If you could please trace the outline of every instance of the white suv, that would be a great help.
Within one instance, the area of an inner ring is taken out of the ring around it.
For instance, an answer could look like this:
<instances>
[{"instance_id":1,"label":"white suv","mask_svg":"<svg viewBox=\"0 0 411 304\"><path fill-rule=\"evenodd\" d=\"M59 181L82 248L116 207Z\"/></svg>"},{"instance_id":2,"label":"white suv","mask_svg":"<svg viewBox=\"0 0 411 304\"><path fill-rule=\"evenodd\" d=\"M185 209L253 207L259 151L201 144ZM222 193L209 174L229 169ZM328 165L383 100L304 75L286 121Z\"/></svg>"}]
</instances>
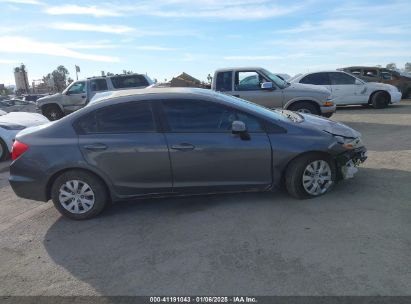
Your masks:
<instances>
[{"instance_id":1,"label":"white suv","mask_svg":"<svg viewBox=\"0 0 411 304\"><path fill-rule=\"evenodd\" d=\"M390 104L396 103L401 100L401 92L394 86L387 84L372 82L366 82L346 72L333 70L335 71L323 71L296 75L288 82L297 83L319 85L326 88L331 92L334 103L338 106L345 105L358 105L356 104L366 105L370 104L375 108L382 108L386 107Z\"/></svg>"},{"instance_id":2,"label":"white suv","mask_svg":"<svg viewBox=\"0 0 411 304\"><path fill-rule=\"evenodd\" d=\"M41 98L37 100L37 105L42 114L50 120L55 120L59 119L65 115L75 111L85 106L92 98L97 93L107 91L111 91L129 89L136 89L145 88L153 84L152 80L147 76L142 74L123 74L121 75L117 75L102 77L92 77L85 80L76 81L67 87L63 92Z\"/></svg>"}]
</instances>

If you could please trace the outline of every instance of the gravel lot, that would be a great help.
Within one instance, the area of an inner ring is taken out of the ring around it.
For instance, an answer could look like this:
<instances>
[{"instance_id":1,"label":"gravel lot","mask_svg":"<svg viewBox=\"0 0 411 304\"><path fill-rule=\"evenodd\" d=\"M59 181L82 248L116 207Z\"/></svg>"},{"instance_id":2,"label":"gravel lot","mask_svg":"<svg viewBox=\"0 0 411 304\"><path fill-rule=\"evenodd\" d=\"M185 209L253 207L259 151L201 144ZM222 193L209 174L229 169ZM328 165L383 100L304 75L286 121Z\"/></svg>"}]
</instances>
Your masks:
<instances>
[{"instance_id":1,"label":"gravel lot","mask_svg":"<svg viewBox=\"0 0 411 304\"><path fill-rule=\"evenodd\" d=\"M369 150L369 158L355 178L337 185L332 192L320 198L307 201L297 201L282 193L244 194L218 196L144 200L114 205L99 218L81 222L75 222L62 218L50 203L34 202L17 198L7 183L8 172L0 170L0 295L254 295L411 295L411 101L402 101L400 105L381 110L358 107L340 109L333 119L346 123L362 132L364 140Z\"/></svg>"}]
</instances>

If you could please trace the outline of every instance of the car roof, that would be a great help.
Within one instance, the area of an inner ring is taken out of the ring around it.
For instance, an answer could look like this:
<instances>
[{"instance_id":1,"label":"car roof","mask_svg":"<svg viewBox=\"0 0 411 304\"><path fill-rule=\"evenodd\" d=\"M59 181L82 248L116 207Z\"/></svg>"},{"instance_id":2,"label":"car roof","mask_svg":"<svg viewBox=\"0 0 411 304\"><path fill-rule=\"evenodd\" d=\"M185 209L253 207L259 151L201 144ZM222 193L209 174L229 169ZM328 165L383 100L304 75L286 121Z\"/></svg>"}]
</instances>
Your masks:
<instances>
[{"instance_id":1,"label":"car roof","mask_svg":"<svg viewBox=\"0 0 411 304\"><path fill-rule=\"evenodd\" d=\"M346 67L342 69L354 69L352 68L359 69L365 69L363 68L370 69L388 69L383 67L369 66L349 66L351 67Z\"/></svg>"},{"instance_id":2,"label":"car roof","mask_svg":"<svg viewBox=\"0 0 411 304\"><path fill-rule=\"evenodd\" d=\"M219 72L229 71L244 70L260 70L264 69L262 67L250 66L247 66L243 67L231 67L218 69L215 71L216 73Z\"/></svg>"},{"instance_id":3,"label":"car roof","mask_svg":"<svg viewBox=\"0 0 411 304\"><path fill-rule=\"evenodd\" d=\"M127 97L131 97L131 96L139 98L139 97L143 98L147 98L148 96L153 97L165 95L176 94L189 94L198 95L206 97L212 97L216 94L213 90L197 88L175 87L168 87L160 88L156 88L134 89L119 90L113 91L108 91L101 94L94 103L100 103L106 100Z\"/></svg>"}]
</instances>

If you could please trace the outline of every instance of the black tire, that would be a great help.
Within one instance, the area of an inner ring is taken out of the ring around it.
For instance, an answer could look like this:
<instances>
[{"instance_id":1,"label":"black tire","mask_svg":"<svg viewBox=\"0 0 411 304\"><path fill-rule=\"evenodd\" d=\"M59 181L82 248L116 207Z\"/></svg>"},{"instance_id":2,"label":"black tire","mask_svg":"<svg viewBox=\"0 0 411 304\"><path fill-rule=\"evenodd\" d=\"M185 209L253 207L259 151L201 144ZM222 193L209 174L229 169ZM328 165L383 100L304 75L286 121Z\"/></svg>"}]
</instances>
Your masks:
<instances>
[{"instance_id":1,"label":"black tire","mask_svg":"<svg viewBox=\"0 0 411 304\"><path fill-rule=\"evenodd\" d=\"M71 170L73 171L68 171L57 177L52 186L51 191L51 197L55 207L62 215L74 220L80 220L89 219L94 217L101 213L109 201L109 197L107 189L105 185L99 178L92 174L84 171L78 170ZM77 180L88 185L91 189L94 195L94 203L91 208L91 209L83 213L79 213L71 212L64 207L59 198L60 194L60 190L65 184L67 181Z\"/></svg>"},{"instance_id":2,"label":"black tire","mask_svg":"<svg viewBox=\"0 0 411 304\"><path fill-rule=\"evenodd\" d=\"M330 156L325 155L327 154L315 153L310 153L296 158L289 164L285 172L285 182L286 188L289 194L294 197L298 199L305 199L319 196L325 193L329 191L336 180L336 167L335 163ZM303 185L303 174L308 165L317 160L321 160L327 162L331 171L331 186L323 193L316 195L311 194L306 191Z\"/></svg>"},{"instance_id":3,"label":"black tire","mask_svg":"<svg viewBox=\"0 0 411 304\"><path fill-rule=\"evenodd\" d=\"M5 142L0 138L0 161L2 161L6 160L10 158L10 154L7 146Z\"/></svg>"},{"instance_id":4,"label":"black tire","mask_svg":"<svg viewBox=\"0 0 411 304\"><path fill-rule=\"evenodd\" d=\"M374 93L371 98L371 104L374 108L378 109L385 108L389 105L390 97L388 93L383 91L379 91L379 92Z\"/></svg>"},{"instance_id":5,"label":"black tire","mask_svg":"<svg viewBox=\"0 0 411 304\"><path fill-rule=\"evenodd\" d=\"M64 116L64 114L59 107L60 106L54 105L45 105L42 109L42 111L43 115L47 117L50 121L54 121L60 119Z\"/></svg>"},{"instance_id":6,"label":"black tire","mask_svg":"<svg viewBox=\"0 0 411 304\"><path fill-rule=\"evenodd\" d=\"M318 107L312 103L308 102L298 102L296 103L291 105L288 109L292 111L300 112L305 113L309 113L317 115L321 115L320 111Z\"/></svg>"},{"instance_id":7,"label":"black tire","mask_svg":"<svg viewBox=\"0 0 411 304\"><path fill-rule=\"evenodd\" d=\"M334 113L335 112L329 112L331 113L326 113L322 114L323 117L328 118L332 117Z\"/></svg>"}]
</instances>

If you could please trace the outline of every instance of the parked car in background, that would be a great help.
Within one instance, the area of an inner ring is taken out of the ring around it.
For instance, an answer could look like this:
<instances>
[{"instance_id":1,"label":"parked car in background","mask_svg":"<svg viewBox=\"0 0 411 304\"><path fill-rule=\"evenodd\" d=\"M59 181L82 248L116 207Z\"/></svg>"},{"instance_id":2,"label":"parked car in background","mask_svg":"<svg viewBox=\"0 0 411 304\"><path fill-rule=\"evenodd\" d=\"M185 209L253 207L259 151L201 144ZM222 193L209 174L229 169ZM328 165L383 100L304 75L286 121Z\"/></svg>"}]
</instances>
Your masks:
<instances>
[{"instance_id":1,"label":"parked car in background","mask_svg":"<svg viewBox=\"0 0 411 304\"><path fill-rule=\"evenodd\" d=\"M86 80L75 81L70 85L61 93L43 97L37 100L37 104L42 113L50 120L57 120L61 118L65 115L73 112L85 106L97 92L142 88L145 88L153 83L151 79L147 76L142 74L123 74L119 75L87 78Z\"/></svg>"},{"instance_id":2,"label":"parked car in background","mask_svg":"<svg viewBox=\"0 0 411 304\"><path fill-rule=\"evenodd\" d=\"M40 114L36 113L17 112L7 113L1 110L0 111L0 161L7 159L11 153L12 147L13 142L17 133L26 128L34 126L38 126L50 122L47 118Z\"/></svg>"},{"instance_id":3,"label":"parked car in background","mask_svg":"<svg viewBox=\"0 0 411 304\"><path fill-rule=\"evenodd\" d=\"M366 67L359 66L355 67L347 67L340 70L342 70L350 73L363 80L367 82L379 82L388 84L396 86L402 94L402 98L411 98L411 78L400 74L399 72L391 70L385 68L373 67Z\"/></svg>"},{"instance_id":4,"label":"parked car in background","mask_svg":"<svg viewBox=\"0 0 411 304\"><path fill-rule=\"evenodd\" d=\"M325 71L302 74L296 76L291 79L290 82L295 83L316 85L326 88L332 93L332 97L337 106L346 105L371 105L375 108L384 108L391 104L399 102L401 99L401 92L394 86L387 84L370 82L366 82L344 71L332 70L334 71Z\"/></svg>"},{"instance_id":5,"label":"parked car in background","mask_svg":"<svg viewBox=\"0 0 411 304\"><path fill-rule=\"evenodd\" d=\"M33 112L33 113L37 112L37 107L35 103L34 102L30 102L18 99L10 99L8 100L4 100L0 101L0 109L6 112Z\"/></svg>"},{"instance_id":6,"label":"parked car in background","mask_svg":"<svg viewBox=\"0 0 411 304\"><path fill-rule=\"evenodd\" d=\"M274 74L262 68L256 67L247 67L243 68L236 68L220 69L215 72L212 84L212 90L221 92L250 101L271 109L280 108L306 113L310 113L330 117L335 111L336 107L331 97L331 93L327 89L314 86L295 83L291 84Z\"/></svg>"},{"instance_id":7,"label":"parked car in background","mask_svg":"<svg viewBox=\"0 0 411 304\"><path fill-rule=\"evenodd\" d=\"M101 100L45 127L33 128L19 133L13 146L13 162L10 168L10 184L17 195L24 198L43 201L53 200L55 207L64 215L73 219L85 219L98 215L110 200L116 201L155 195L174 195L242 191L266 191L274 189L284 180L288 193L299 199L319 196L327 192L338 179L354 177L357 166L366 159L366 150L358 132L342 124L313 115L283 110L271 110L231 96L203 89L181 88L158 88L143 90L127 90L112 92L105 100ZM32 166L39 161L42 166Z\"/></svg>"}]
</instances>

